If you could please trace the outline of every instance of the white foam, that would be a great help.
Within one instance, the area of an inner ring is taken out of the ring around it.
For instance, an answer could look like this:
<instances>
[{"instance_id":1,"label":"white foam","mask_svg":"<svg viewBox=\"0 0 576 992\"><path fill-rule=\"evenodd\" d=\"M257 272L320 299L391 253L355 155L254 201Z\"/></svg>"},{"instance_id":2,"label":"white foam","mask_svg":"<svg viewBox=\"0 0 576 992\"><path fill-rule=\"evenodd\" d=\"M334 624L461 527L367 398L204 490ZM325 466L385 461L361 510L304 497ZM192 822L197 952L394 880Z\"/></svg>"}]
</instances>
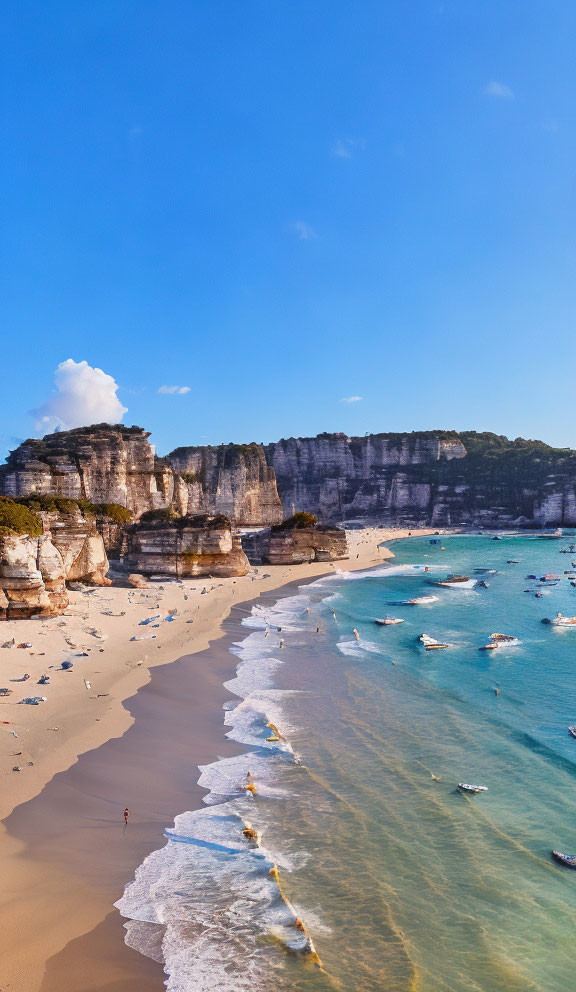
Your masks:
<instances>
[{"instance_id":1,"label":"white foam","mask_svg":"<svg viewBox=\"0 0 576 992\"><path fill-rule=\"evenodd\" d=\"M243 823L249 821L266 842L267 803L257 803L246 785L253 781L257 796L269 800L284 798L289 794L277 784L283 766L295 760L289 738L295 729L290 725L282 706L291 691L273 689L275 673L283 662L275 654L278 647L278 629L295 631L304 630L310 598L302 593L267 607L257 604L242 623L254 631L230 649L239 658L236 674L225 686L241 700L224 706L225 735L252 748L245 753L200 766L199 785L207 790L203 809L176 816L174 830L166 830L167 845L147 856L116 906L126 918L126 943L165 965L168 992L268 992L273 985L271 967L277 961L278 949L260 940L267 933L273 933L291 950L310 951L312 947L308 933L295 925L296 911L283 898L271 866L287 871L306 863L307 853L272 851L250 844L242 835ZM266 737L279 736L278 741L266 741Z\"/></svg>"}]
</instances>

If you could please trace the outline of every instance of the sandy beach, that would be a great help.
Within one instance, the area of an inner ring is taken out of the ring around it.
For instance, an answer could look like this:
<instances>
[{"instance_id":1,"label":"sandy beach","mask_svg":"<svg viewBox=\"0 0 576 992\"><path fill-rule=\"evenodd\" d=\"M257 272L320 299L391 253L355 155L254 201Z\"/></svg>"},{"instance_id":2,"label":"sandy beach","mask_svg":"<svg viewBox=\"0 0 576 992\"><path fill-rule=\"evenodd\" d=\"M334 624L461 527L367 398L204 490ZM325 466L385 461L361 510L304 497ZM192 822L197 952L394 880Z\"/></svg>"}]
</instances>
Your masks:
<instances>
[{"instance_id":1,"label":"sandy beach","mask_svg":"<svg viewBox=\"0 0 576 992\"><path fill-rule=\"evenodd\" d=\"M124 945L120 916L111 906L147 852L161 844L162 831L176 813L199 806L203 791L197 786L198 764L233 751L223 734L222 705L229 696L222 686L235 667L222 636L236 632L253 599L277 594L288 583L301 583L332 571L372 567L392 554L379 543L409 535L407 530L370 529L349 532L350 558L338 563L284 567L258 566L245 578L156 583L143 590L109 587L71 593L71 605L63 617L42 621L5 622L0 625L0 646L15 641L15 647L0 647L0 686L13 692L2 700L0 750L3 885L0 897L0 988L16 992L149 992L162 989L162 968ZM132 809L128 831L124 832L121 813L126 804ZM21 704L24 697L46 695L38 706ZM167 666L151 680L150 670L157 666ZM36 684L44 673L51 679L47 685ZM73 661L70 670L60 668L63 660ZM433 534L433 529L411 533Z\"/></svg>"}]
</instances>

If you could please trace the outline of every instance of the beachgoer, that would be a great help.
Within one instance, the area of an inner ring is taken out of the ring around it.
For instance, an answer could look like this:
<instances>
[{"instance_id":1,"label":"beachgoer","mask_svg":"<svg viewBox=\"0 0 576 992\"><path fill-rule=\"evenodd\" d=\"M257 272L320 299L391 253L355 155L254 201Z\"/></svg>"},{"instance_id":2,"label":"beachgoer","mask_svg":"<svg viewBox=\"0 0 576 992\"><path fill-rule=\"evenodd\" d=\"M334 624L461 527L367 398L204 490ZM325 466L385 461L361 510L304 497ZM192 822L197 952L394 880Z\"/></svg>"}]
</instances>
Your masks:
<instances>
[{"instance_id":1,"label":"beachgoer","mask_svg":"<svg viewBox=\"0 0 576 992\"><path fill-rule=\"evenodd\" d=\"M359 634L356 628L353 628L353 632L356 639L359 640L360 635Z\"/></svg>"},{"instance_id":2,"label":"beachgoer","mask_svg":"<svg viewBox=\"0 0 576 992\"><path fill-rule=\"evenodd\" d=\"M129 810L127 806L124 810L124 815L123 813L125 825L129 824L128 823L129 817Z\"/></svg>"}]
</instances>

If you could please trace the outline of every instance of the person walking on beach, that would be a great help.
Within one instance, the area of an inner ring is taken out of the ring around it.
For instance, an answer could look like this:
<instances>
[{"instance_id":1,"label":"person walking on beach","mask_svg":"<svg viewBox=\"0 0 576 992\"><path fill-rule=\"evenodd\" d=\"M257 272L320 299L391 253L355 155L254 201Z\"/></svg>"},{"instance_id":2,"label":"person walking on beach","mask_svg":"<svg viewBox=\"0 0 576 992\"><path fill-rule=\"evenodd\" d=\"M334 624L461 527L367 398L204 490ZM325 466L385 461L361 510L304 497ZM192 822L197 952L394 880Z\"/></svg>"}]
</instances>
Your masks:
<instances>
[{"instance_id":1,"label":"person walking on beach","mask_svg":"<svg viewBox=\"0 0 576 992\"><path fill-rule=\"evenodd\" d=\"M129 810L127 806L124 810L124 815L123 813L124 818L125 826L127 826L129 818Z\"/></svg>"}]
</instances>

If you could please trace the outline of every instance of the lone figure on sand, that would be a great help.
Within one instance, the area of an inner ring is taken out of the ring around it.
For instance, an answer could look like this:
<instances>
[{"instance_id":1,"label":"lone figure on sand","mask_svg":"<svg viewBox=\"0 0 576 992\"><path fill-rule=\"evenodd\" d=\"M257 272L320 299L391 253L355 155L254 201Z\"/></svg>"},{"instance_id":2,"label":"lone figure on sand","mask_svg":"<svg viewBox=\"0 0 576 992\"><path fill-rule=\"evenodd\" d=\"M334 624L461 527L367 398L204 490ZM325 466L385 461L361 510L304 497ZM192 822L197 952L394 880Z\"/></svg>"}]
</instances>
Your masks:
<instances>
[{"instance_id":1,"label":"lone figure on sand","mask_svg":"<svg viewBox=\"0 0 576 992\"><path fill-rule=\"evenodd\" d=\"M127 806L124 810L124 815L123 813L125 825L127 826L129 818L129 810Z\"/></svg>"}]
</instances>

